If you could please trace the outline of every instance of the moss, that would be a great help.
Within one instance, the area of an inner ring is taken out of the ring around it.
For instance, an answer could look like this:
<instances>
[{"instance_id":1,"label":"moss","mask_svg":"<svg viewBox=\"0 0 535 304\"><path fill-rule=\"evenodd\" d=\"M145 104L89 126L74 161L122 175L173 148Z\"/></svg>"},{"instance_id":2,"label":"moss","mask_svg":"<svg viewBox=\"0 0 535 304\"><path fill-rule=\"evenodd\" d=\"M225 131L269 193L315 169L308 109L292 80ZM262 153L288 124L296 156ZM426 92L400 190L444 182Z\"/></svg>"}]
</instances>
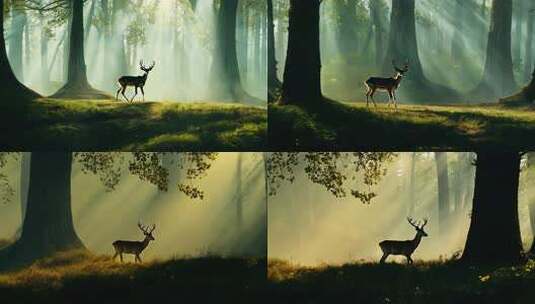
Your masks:
<instances>
[{"instance_id":1,"label":"moss","mask_svg":"<svg viewBox=\"0 0 535 304\"><path fill-rule=\"evenodd\" d=\"M397 111L382 104L377 108L366 108L365 103L341 103L327 100L317 108L305 109L293 106L269 106L269 143L277 150L381 150L388 151L445 149L450 150L518 149L523 150L535 148L535 143L528 140L535 137L535 111L530 107L519 107L511 108L500 104L460 105L400 105Z\"/></svg>"},{"instance_id":2,"label":"moss","mask_svg":"<svg viewBox=\"0 0 535 304\"><path fill-rule=\"evenodd\" d=\"M174 103L168 102L138 103L130 104L113 101L69 100L41 99L30 104L28 118L23 122L11 125L12 131L2 141L2 149L7 150L52 150L62 149L92 151L121 150L119 151L150 149L199 151L197 150L225 151L229 150L256 151L262 150L266 145L266 125L267 115L264 108L246 106L238 104L206 103ZM247 138L239 141L224 141L231 138L225 135L233 132L237 134L243 131L244 126L248 126Z\"/></svg>"}]
</instances>

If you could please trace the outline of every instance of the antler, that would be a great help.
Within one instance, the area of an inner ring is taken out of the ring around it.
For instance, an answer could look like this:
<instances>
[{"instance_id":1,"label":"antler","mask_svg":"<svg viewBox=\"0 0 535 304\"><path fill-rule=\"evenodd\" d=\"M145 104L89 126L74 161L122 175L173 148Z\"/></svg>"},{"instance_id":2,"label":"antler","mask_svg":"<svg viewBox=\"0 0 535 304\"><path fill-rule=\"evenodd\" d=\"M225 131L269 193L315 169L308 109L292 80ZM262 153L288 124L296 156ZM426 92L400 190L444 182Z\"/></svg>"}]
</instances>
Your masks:
<instances>
[{"instance_id":1,"label":"antler","mask_svg":"<svg viewBox=\"0 0 535 304\"><path fill-rule=\"evenodd\" d=\"M142 222L138 222L138 227L142 232L147 233L147 227L145 227L140 223Z\"/></svg>"},{"instance_id":2,"label":"antler","mask_svg":"<svg viewBox=\"0 0 535 304\"><path fill-rule=\"evenodd\" d=\"M414 222L412 218L408 217L407 218L407 222L408 220L409 224L415 228L419 228L417 224Z\"/></svg>"},{"instance_id":3,"label":"antler","mask_svg":"<svg viewBox=\"0 0 535 304\"><path fill-rule=\"evenodd\" d=\"M143 60L140 60L140 69L144 71L149 71L153 69L155 65L155 62L154 59L150 67L146 67L143 62Z\"/></svg>"},{"instance_id":4,"label":"antler","mask_svg":"<svg viewBox=\"0 0 535 304\"><path fill-rule=\"evenodd\" d=\"M155 229L156 227L154 223L149 233L152 233Z\"/></svg>"},{"instance_id":5,"label":"antler","mask_svg":"<svg viewBox=\"0 0 535 304\"><path fill-rule=\"evenodd\" d=\"M428 219L426 219L428 218L424 219L423 223L420 227L420 229L423 229L426 225L428 223Z\"/></svg>"}]
</instances>

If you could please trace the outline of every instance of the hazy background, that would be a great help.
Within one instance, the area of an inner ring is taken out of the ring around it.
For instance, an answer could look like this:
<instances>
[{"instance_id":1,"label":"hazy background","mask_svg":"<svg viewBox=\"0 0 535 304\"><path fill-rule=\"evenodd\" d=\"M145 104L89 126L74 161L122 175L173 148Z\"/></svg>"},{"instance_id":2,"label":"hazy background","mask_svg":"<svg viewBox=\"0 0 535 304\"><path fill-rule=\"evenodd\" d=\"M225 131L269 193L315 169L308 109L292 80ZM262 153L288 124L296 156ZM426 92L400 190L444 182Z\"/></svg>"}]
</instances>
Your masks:
<instances>
[{"instance_id":1,"label":"hazy background","mask_svg":"<svg viewBox=\"0 0 535 304\"><path fill-rule=\"evenodd\" d=\"M155 239L143 253L145 258L169 258L175 256L197 256L209 254L230 255L266 256L266 220L265 185L263 175L262 155L258 153L242 153L242 179L243 191L243 226L238 230L235 209L236 195L237 161L238 153L221 153L204 179L196 183L205 193L205 200L192 200L171 187L168 193L159 192L155 187L126 173L115 191L107 192L96 176L83 174L76 163L73 168L72 181L72 202L74 223L77 233L88 249L96 253L113 254L112 242L119 239L130 240L143 240L143 235L136 225L139 219L146 225L156 224ZM4 169L15 192L10 202L0 205L0 238L8 239L14 236L21 224L19 183L20 161L10 161Z\"/></svg>"},{"instance_id":2,"label":"hazy background","mask_svg":"<svg viewBox=\"0 0 535 304\"><path fill-rule=\"evenodd\" d=\"M416 153L414 191L411 196L410 171L413 153L399 153L397 158L388 166L388 173L378 185L370 189L379 195L368 206L353 197L337 199L319 186L312 183L305 177L298 174L294 184L285 184L275 196L270 196L268 203L268 258L279 258L306 265L316 265L322 263L343 263L357 260L378 261L382 254L377 243L385 239L404 240L413 238L416 232L407 222L406 217L410 216L417 219L429 218L429 222L425 228L430 237L424 238L413 256L414 259L427 260L449 258L464 247L469 225L469 216L472 203L474 168L465 162L473 158L473 154L461 153L447 153L450 202L452 212L440 232L437 224L438 212L437 172L434 153ZM529 224L528 204L535 200L535 192L531 186L534 182L532 168L522 171L519 199L519 209L522 237L525 248L529 248L533 234ZM462 175L456 175L460 168L465 168ZM457 211L453 211L454 205L459 206ZM405 262L404 257L395 259Z\"/></svg>"}]
</instances>

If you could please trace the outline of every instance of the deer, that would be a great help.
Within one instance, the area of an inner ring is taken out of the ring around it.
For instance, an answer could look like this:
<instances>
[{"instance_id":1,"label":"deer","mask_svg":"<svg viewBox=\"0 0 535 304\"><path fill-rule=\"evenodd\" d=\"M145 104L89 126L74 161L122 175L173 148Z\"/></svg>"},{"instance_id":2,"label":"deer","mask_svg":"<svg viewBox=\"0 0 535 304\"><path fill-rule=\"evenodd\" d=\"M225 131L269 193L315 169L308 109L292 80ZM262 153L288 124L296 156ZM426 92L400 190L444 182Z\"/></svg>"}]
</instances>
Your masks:
<instances>
[{"instance_id":1,"label":"deer","mask_svg":"<svg viewBox=\"0 0 535 304\"><path fill-rule=\"evenodd\" d=\"M155 66L155 61L152 62L151 66L147 67L144 64L142 59L140 62L140 69L145 73L141 76L123 76L118 79L118 83L120 87L117 92L116 96L116 100L118 100L119 94L120 92L127 102L132 102L137 95L138 91L138 87L140 89L143 96L143 102L145 102L144 87L150 72ZM125 94L127 87L135 87L135 94L130 101Z\"/></svg>"},{"instance_id":2,"label":"deer","mask_svg":"<svg viewBox=\"0 0 535 304\"><path fill-rule=\"evenodd\" d=\"M395 93L399 87L403 77L408 72L409 68L408 60L405 64L403 68L398 67L393 59L392 64L396 73L394 77L389 78L371 77L364 82L366 89L366 106L369 107L369 99L371 99L375 107L377 107L374 99L374 95L377 90L382 90L388 92L389 96L388 107L392 103L397 110L397 97Z\"/></svg>"},{"instance_id":3,"label":"deer","mask_svg":"<svg viewBox=\"0 0 535 304\"><path fill-rule=\"evenodd\" d=\"M408 223L415 228L416 232L415 237L411 240L400 241L398 240L385 240L380 242L379 245L383 253L383 255L380 260L380 263L383 264L386 260L389 255L402 255L406 257L408 265L413 263L411 256L416 249L419 245L421 241L422 237L426 237L429 235L423 230L429 220L425 219L422 225L419 226L418 224L414 222L411 218L407 218Z\"/></svg>"},{"instance_id":4,"label":"deer","mask_svg":"<svg viewBox=\"0 0 535 304\"><path fill-rule=\"evenodd\" d=\"M143 263L142 262L140 255L148 245L150 241L154 241L155 239L152 234L156 227L154 224L150 230L149 230L140 223L138 223L138 227L143 233L145 237L142 241L132 241L118 240L112 243L115 250L115 254L112 259L115 260L117 256L120 256L120 261L123 262L123 254L131 254L135 255L135 262Z\"/></svg>"}]
</instances>

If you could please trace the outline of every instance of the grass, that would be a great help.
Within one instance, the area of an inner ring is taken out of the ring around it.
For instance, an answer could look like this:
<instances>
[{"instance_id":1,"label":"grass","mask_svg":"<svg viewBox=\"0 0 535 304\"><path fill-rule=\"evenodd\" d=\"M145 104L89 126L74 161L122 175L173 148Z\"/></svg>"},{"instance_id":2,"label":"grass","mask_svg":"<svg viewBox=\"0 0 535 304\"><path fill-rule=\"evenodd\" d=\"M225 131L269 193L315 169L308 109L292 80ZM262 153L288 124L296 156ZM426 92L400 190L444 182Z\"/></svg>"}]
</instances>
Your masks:
<instances>
[{"instance_id":1,"label":"grass","mask_svg":"<svg viewBox=\"0 0 535 304\"><path fill-rule=\"evenodd\" d=\"M162 151L260 151L266 147L267 114L264 108L236 104L214 103L176 103L154 102L128 104L123 102L111 101L41 99L33 102L27 108L27 115L22 124L19 120L11 126L9 132L5 132L0 148L5 151L10 150L53 150L92 151L115 150L126 151L139 150Z\"/></svg>"},{"instance_id":2,"label":"grass","mask_svg":"<svg viewBox=\"0 0 535 304\"><path fill-rule=\"evenodd\" d=\"M175 302L227 302L228 298L235 302L247 302L256 297L265 283L267 265L264 259L248 258L229 258L217 257L185 258L139 264L113 262L109 256L99 256L80 251L71 251L38 261L28 268L8 273L0 273L0 300L6 303L152 303L156 301Z\"/></svg>"},{"instance_id":3,"label":"grass","mask_svg":"<svg viewBox=\"0 0 535 304\"><path fill-rule=\"evenodd\" d=\"M356 263L334 266L305 267L293 265L284 261L274 260L269 262L270 294L279 299L284 299L288 302L313 303L333 302L368 303L431 303L435 304L446 303L532 303L535 296L535 261L531 260L522 266L499 268L469 268L450 261L441 261L429 263L418 262L411 266L396 264Z\"/></svg>"},{"instance_id":4,"label":"grass","mask_svg":"<svg viewBox=\"0 0 535 304\"><path fill-rule=\"evenodd\" d=\"M530 139L535 138L535 109L527 106L510 108L500 104L458 105L400 105L397 111L387 107L383 102L376 108L367 108L365 103L344 103L328 101L319 106L308 109L287 105L269 105L269 132L268 139L272 149L282 151L304 151L315 150L319 151L350 150L408 151L437 149L446 150L522 150L535 149L535 143Z\"/></svg>"}]
</instances>

